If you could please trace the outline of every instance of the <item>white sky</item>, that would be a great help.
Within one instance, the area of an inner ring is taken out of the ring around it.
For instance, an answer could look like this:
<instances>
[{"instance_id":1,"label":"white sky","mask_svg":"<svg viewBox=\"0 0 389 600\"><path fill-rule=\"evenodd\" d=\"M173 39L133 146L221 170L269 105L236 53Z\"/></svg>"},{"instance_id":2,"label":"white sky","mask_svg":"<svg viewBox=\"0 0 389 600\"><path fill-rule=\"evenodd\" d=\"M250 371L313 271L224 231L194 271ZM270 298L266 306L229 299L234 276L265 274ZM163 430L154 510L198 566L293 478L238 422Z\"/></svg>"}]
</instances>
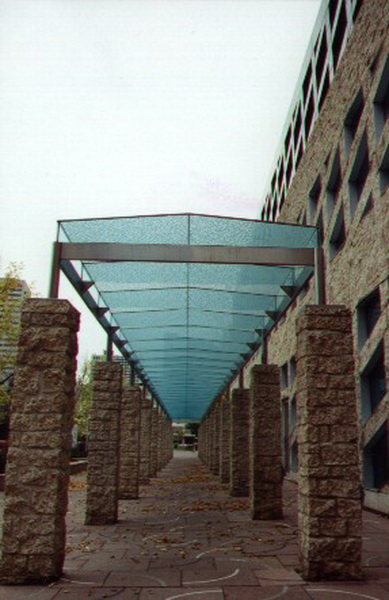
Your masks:
<instances>
[{"instance_id":1,"label":"white sky","mask_svg":"<svg viewBox=\"0 0 389 600\"><path fill-rule=\"evenodd\" d=\"M23 276L43 296L47 295L52 243L56 236L56 221L61 219L177 212L192 212L257 218L285 120L321 1L317 0L0 0L0 275L11 261L24 263ZM104 337L83 309L81 347L83 355L104 348ZM64 284L62 295L81 307Z\"/></svg>"}]
</instances>

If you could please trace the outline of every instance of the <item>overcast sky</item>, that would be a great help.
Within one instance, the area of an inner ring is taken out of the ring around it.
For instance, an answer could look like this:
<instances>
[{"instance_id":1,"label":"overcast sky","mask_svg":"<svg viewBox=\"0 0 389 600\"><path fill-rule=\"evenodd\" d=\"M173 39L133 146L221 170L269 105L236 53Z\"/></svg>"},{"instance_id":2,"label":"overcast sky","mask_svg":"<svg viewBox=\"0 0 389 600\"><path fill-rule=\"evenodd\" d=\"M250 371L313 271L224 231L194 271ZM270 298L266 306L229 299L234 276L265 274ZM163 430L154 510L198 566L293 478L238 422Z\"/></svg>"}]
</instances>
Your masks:
<instances>
[{"instance_id":1,"label":"overcast sky","mask_svg":"<svg viewBox=\"0 0 389 600\"><path fill-rule=\"evenodd\" d=\"M193 212L257 218L285 120L320 4L319 0L0 0L0 275L11 261L23 262L23 277L43 296L47 295L52 243L56 235L56 221L61 219L177 212ZM83 353L101 349L103 335L91 332L90 319L83 310L84 337L80 339ZM62 286L62 295L70 297L69 288Z\"/></svg>"}]
</instances>

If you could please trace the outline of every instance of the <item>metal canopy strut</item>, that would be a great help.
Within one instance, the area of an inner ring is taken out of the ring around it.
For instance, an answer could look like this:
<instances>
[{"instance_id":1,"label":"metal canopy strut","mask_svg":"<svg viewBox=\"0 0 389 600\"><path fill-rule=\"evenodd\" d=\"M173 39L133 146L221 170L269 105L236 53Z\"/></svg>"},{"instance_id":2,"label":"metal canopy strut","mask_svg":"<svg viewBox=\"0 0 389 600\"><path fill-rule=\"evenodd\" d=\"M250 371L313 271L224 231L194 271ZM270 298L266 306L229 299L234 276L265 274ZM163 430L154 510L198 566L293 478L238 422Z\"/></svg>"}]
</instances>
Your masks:
<instances>
[{"instance_id":1,"label":"metal canopy strut","mask_svg":"<svg viewBox=\"0 0 389 600\"><path fill-rule=\"evenodd\" d=\"M308 280L314 274L316 303L325 303L322 253L317 228L249 220L186 214L69 221L59 221L59 238L54 244L50 297L58 297L60 270L65 274L108 335L107 355L111 357L113 344L131 366L132 382L138 376L173 419L200 419L213 399L240 373L245 362L262 346L262 360L266 359L266 337Z\"/></svg>"}]
</instances>

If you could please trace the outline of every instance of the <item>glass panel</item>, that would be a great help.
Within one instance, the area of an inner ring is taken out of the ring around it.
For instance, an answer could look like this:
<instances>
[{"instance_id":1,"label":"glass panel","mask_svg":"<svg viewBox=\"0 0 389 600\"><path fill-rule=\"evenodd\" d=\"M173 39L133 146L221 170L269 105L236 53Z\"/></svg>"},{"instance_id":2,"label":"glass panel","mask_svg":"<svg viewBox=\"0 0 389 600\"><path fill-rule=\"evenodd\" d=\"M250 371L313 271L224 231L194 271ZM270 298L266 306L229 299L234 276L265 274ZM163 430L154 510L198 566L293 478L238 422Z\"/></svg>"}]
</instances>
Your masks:
<instances>
[{"instance_id":1,"label":"glass panel","mask_svg":"<svg viewBox=\"0 0 389 600\"><path fill-rule=\"evenodd\" d=\"M304 267L221 264L185 264L73 261L72 265L81 280L95 282L83 297L89 306L109 307L104 316L105 321L119 327L118 336L127 344L126 349L133 352L132 358L148 379L159 398L174 419L199 419L214 397L222 391L249 355L259 346L263 334L273 326L275 318L287 308L294 293L304 286L313 269ZM318 243L317 228L248 220L196 215L162 215L150 216L61 222L59 240L79 243L177 244L268 247L315 247Z\"/></svg>"}]
</instances>

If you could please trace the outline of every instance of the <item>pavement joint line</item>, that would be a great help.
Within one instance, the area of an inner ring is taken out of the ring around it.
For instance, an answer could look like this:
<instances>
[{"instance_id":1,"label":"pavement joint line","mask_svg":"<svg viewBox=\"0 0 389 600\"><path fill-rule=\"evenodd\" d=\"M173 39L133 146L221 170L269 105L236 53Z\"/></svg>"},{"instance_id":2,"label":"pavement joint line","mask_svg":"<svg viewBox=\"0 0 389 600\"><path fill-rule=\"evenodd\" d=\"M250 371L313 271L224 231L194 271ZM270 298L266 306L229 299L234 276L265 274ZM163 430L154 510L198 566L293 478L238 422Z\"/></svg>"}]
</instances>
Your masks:
<instances>
[{"instance_id":1,"label":"pavement joint line","mask_svg":"<svg viewBox=\"0 0 389 600\"><path fill-rule=\"evenodd\" d=\"M170 520L155 522L146 522L146 525L163 525L165 524L174 522L180 519L180 516L178 516L175 518Z\"/></svg>"},{"instance_id":2,"label":"pavement joint line","mask_svg":"<svg viewBox=\"0 0 389 600\"><path fill-rule=\"evenodd\" d=\"M96 582L86 582L69 579L69 578L62 577L54 584L58 586L61 582L72 583L72 584L83 585L95 586L97 585Z\"/></svg>"}]
</instances>

